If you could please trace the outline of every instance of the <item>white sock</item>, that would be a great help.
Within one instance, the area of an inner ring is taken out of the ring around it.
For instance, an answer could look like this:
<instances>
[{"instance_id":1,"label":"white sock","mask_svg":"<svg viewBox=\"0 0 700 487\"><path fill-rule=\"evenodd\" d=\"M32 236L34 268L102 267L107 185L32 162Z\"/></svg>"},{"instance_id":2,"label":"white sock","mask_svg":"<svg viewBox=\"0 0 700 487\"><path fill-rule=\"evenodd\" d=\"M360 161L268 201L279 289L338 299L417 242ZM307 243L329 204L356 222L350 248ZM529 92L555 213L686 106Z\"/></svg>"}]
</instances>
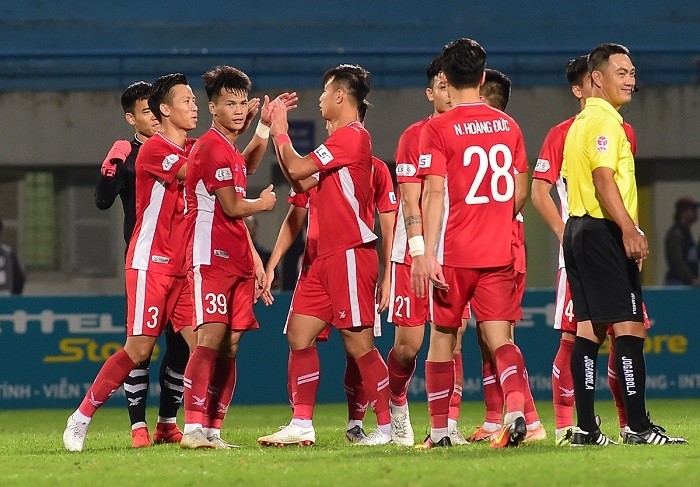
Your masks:
<instances>
[{"instance_id":1,"label":"white sock","mask_svg":"<svg viewBox=\"0 0 700 487\"><path fill-rule=\"evenodd\" d=\"M391 433L391 425L389 424L385 424L387 425L378 425L378 429L383 433L386 435L390 435Z\"/></svg>"},{"instance_id":2,"label":"white sock","mask_svg":"<svg viewBox=\"0 0 700 487\"><path fill-rule=\"evenodd\" d=\"M535 421L532 423L527 425L526 427L528 431L532 431L540 427L541 426L541 422L538 420L539 421Z\"/></svg>"},{"instance_id":3,"label":"white sock","mask_svg":"<svg viewBox=\"0 0 700 487\"><path fill-rule=\"evenodd\" d=\"M313 427L311 419L306 420L293 418L291 422L291 424L304 428L309 428Z\"/></svg>"},{"instance_id":4,"label":"white sock","mask_svg":"<svg viewBox=\"0 0 700 487\"><path fill-rule=\"evenodd\" d=\"M221 435L221 429L219 428L206 428L205 431L207 438L214 436L216 436L220 437Z\"/></svg>"},{"instance_id":5,"label":"white sock","mask_svg":"<svg viewBox=\"0 0 700 487\"><path fill-rule=\"evenodd\" d=\"M78 410L76 410L72 415L73 419L80 422L86 423L90 423L92 418L84 415Z\"/></svg>"},{"instance_id":6,"label":"white sock","mask_svg":"<svg viewBox=\"0 0 700 487\"><path fill-rule=\"evenodd\" d=\"M483 429L488 432L493 432L501 428L501 424L496 423L484 422L483 425Z\"/></svg>"},{"instance_id":7,"label":"white sock","mask_svg":"<svg viewBox=\"0 0 700 487\"><path fill-rule=\"evenodd\" d=\"M131 428L132 430L132 431L137 429L147 427L147 423L145 422L139 422L132 424Z\"/></svg>"},{"instance_id":8,"label":"white sock","mask_svg":"<svg viewBox=\"0 0 700 487\"><path fill-rule=\"evenodd\" d=\"M524 414L520 411L512 411L514 412L509 412L505 414L503 422L505 424L510 424L514 422L518 417L523 417L524 419Z\"/></svg>"},{"instance_id":9,"label":"white sock","mask_svg":"<svg viewBox=\"0 0 700 487\"><path fill-rule=\"evenodd\" d=\"M393 404L394 403L390 402L390 408L391 412L398 413L406 414L406 413L408 409L407 403L401 406Z\"/></svg>"},{"instance_id":10,"label":"white sock","mask_svg":"<svg viewBox=\"0 0 700 487\"><path fill-rule=\"evenodd\" d=\"M362 430L363 426L363 421L361 420L354 420L350 419L349 421L348 419L347 428L345 428L349 431L350 430L356 426L359 426Z\"/></svg>"},{"instance_id":11,"label":"white sock","mask_svg":"<svg viewBox=\"0 0 700 487\"><path fill-rule=\"evenodd\" d=\"M199 429L203 429L203 428L202 424L196 423L187 423L184 425L184 429L183 433L186 434L192 433L194 431L199 428Z\"/></svg>"},{"instance_id":12,"label":"white sock","mask_svg":"<svg viewBox=\"0 0 700 487\"><path fill-rule=\"evenodd\" d=\"M430 435L431 439L434 443L438 443L441 439L448 435L448 428L431 428L431 432Z\"/></svg>"},{"instance_id":13,"label":"white sock","mask_svg":"<svg viewBox=\"0 0 700 487\"><path fill-rule=\"evenodd\" d=\"M177 418L175 417L170 418L168 417L161 417L159 414L158 417L157 422L159 423L172 424L176 424L177 422Z\"/></svg>"},{"instance_id":14,"label":"white sock","mask_svg":"<svg viewBox=\"0 0 700 487\"><path fill-rule=\"evenodd\" d=\"M448 418L448 431L453 431L457 429L458 428L458 424L457 420L450 418Z\"/></svg>"}]
</instances>

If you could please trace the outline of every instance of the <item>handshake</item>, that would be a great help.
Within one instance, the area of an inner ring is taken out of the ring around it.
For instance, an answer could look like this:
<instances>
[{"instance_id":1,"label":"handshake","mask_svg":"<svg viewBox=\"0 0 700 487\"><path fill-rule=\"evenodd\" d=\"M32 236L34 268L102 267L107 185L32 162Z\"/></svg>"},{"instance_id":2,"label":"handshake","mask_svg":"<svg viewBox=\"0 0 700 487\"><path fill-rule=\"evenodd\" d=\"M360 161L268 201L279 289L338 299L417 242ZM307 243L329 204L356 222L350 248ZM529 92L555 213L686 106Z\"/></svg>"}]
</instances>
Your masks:
<instances>
[{"instance_id":1,"label":"handshake","mask_svg":"<svg viewBox=\"0 0 700 487\"><path fill-rule=\"evenodd\" d=\"M116 140L103 162L101 168L101 172L105 177L110 178L114 177L116 170L116 165L123 163L131 152L131 143L126 140Z\"/></svg>"}]
</instances>

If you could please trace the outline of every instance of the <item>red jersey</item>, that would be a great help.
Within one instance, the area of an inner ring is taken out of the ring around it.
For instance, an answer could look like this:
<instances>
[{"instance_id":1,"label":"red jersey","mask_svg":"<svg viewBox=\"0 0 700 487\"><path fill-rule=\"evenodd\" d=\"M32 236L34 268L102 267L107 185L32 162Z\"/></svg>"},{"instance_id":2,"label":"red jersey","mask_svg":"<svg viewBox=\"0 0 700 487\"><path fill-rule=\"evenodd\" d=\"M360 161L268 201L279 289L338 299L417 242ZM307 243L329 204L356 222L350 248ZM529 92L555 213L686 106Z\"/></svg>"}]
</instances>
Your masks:
<instances>
[{"instance_id":1,"label":"red jersey","mask_svg":"<svg viewBox=\"0 0 700 487\"><path fill-rule=\"evenodd\" d=\"M307 209L307 227L306 242L302 262L302 268L306 270L317 257L318 235L318 228L317 211L312 204L316 202L317 188L315 187L304 193L297 193L291 190L287 201L294 206Z\"/></svg>"},{"instance_id":2,"label":"red jersey","mask_svg":"<svg viewBox=\"0 0 700 487\"><path fill-rule=\"evenodd\" d=\"M320 172L317 197L319 235L318 244L318 257L323 257L374 241L378 237L373 233L372 188L372 170L371 137L360 122L353 122L332 132L328 139L310 154Z\"/></svg>"},{"instance_id":3,"label":"red jersey","mask_svg":"<svg viewBox=\"0 0 700 487\"><path fill-rule=\"evenodd\" d=\"M184 185L177 180L176 176L183 164L187 163L191 139L186 142L186 148L181 147L167 139L161 133L157 133L142 145L136 160L136 222L127 252L126 269L150 270L167 275L186 276L185 247L184 237L186 230L186 224L184 216Z\"/></svg>"},{"instance_id":4,"label":"red jersey","mask_svg":"<svg viewBox=\"0 0 700 487\"><path fill-rule=\"evenodd\" d=\"M420 141L419 176L435 175L445 177L446 199L436 255L440 263L451 267L474 268L500 267L513 263L512 232L514 209L514 180L515 168L527 163L522 133L516 122L507 114L481 103L459 104L440 116L429 120L421 130Z\"/></svg>"},{"instance_id":5,"label":"red jersey","mask_svg":"<svg viewBox=\"0 0 700 487\"><path fill-rule=\"evenodd\" d=\"M244 277L254 276L254 265L246 227L243 219L229 217L224 211L215 195L215 190L226 187L234 187L237 198L246 198L247 181L246 162L237 148L218 130L212 128L199 138L192 151L187 171L186 186L188 245L187 256L191 266L208 265L220 268L233 275Z\"/></svg>"},{"instance_id":6,"label":"red jersey","mask_svg":"<svg viewBox=\"0 0 700 487\"><path fill-rule=\"evenodd\" d=\"M373 205L372 212L372 216L375 212L380 213L386 213L396 211L398 204L390 171L386 164L379 158L372 156L372 183L373 197L372 201Z\"/></svg>"},{"instance_id":7,"label":"red jersey","mask_svg":"<svg viewBox=\"0 0 700 487\"><path fill-rule=\"evenodd\" d=\"M568 221L568 196L565 181L561 172L563 161L563 152L566 136L576 116L574 116L558 124L551 129L545 138L532 175L533 178L543 180L556 187L560 204L560 214L563 222ZM636 155L636 135L632 126L626 122L623 122L623 127L631 146L632 155ZM559 264L559 268L564 268L564 263L563 254L560 247Z\"/></svg>"},{"instance_id":8,"label":"red jersey","mask_svg":"<svg viewBox=\"0 0 700 487\"><path fill-rule=\"evenodd\" d=\"M399 203L395 224L394 237L392 248L392 262L403 263L410 266L412 262L408 247L408 239L404 221L403 210L400 195L400 185L403 183L418 183L422 184L423 180L418 177L419 139L422 128L432 117L428 117L409 126L402 134L399 140L395 156L397 181L399 185L397 192L397 196Z\"/></svg>"},{"instance_id":9,"label":"red jersey","mask_svg":"<svg viewBox=\"0 0 700 487\"><path fill-rule=\"evenodd\" d=\"M513 220L512 227L513 232L512 237L512 241L514 256L514 269L519 273L525 273L526 271L525 233L524 228L524 219L523 215L520 211ZM515 174L527 174L529 169L527 159L522 159L518 161L514 161L515 170Z\"/></svg>"}]
</instances>

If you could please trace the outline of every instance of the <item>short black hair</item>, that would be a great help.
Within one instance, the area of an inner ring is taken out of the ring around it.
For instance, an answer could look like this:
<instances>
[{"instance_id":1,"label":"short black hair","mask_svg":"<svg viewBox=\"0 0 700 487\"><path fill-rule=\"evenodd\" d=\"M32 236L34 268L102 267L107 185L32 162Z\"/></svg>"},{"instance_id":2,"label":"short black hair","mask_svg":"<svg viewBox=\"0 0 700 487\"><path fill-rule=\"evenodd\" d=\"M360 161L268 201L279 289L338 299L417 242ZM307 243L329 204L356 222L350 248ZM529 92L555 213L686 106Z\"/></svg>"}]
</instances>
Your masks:
<instances>
[{"instance_id":1,"label":"short black hair","mask_svg":"<svg viewBox=\"0 0 700 487\"><path fill-rule=\"evenodd\" d=\"M359 110L371 88L370 73L368 70L358 65L350 64L342 64L326 71L323 76L322 82L324 87L332 79L334 83L340 83L347 92L355 101Z\"/></svg>"},{"instance_id":2,"label":"short black hair","mask_svg":"<svg viewBox=\"0 0 700 487\"><path fill-rule=\"evenodd\" d=\"M592 73L594 71L600 71L609 61L610 56L617 54L623 54L629 56L630 52L626 47L620 44L610 43L602 43L594 48L587 56L588 71Z\"/></svg>"},{"instance_id":3,"label":"short black hair","mask_svg":"<svg viewBox=\"0 0 700 487\"><path fill-rule=\"evenodd\" d=\"M372 107L373 105L366 100L363 100L359 107L358 108L358 113L360 122L364 122L367 112L368 108Z\"/></svg>"},{"instance_id":4,"label":"short black hair","mask_svg":"<svg viewBox=\"0 0 700 487\"><path fill-rule=\"evenodd\" d=\"M242 71L234 67L225 65L219 65L208 71L202 76L209 101L215 101L220 95L223 90L230 92L241 92L247 95L250 91L252 87L252 83L249 77Z\"/></svg>"},{"instance_id":5,"label":"short black hair","mask_svg":"<svg viewBox=\"0 0 700 487\"><path fill-rule=\"evenodd\" d=\"M584 78L589 75L588 62L588 55L582 55L569 61L566 66L566 77L570 86L582 86Z\"/></svg>"},{"instance_id":6,"label":"short black hair","mask_svg":"<svg viewBox=\"0 0 700 487\"><path fill-rule=\"evenodd\" d=\"M189 85L187 78L184 74L178 73L174 73L161 76L153 83L152 89L148 99L148 105L152 113L154 114L158 121L162 121L162 114L160 110L160 103L171 103L173 95L171 91L174 86L182 84L183 85Z\"/></svg>"},{"instance_id":7,"label":"short black hair","mask_svg":"<svg viewBox=\"0 0 700 487\"><path fill-rule=\"evenodd\" d=\"M432 88L435 79L439 74L442 70L441 63L442 61L440 53L438 56L434 58L428 66L426 70L426 74L428 82L428 87Z\"/></svg>"},{"instance_id":8,"label":"short black hair","mask_svg":"<svg viewBox=\"0 0 700 487\"><path fill-rule=\"evenodd\" d=\"M478 87L485 69L486 59L486 53L482 46L476 41L468 38L461 38L451 42L445 46L441 54L441 67L449 83L453 86L458 89Z\"/></svg>"},{"instance_id":9,"label":"short black hair","mask_svg":"<svg viewBox=\"0 0 700 487\"><path fill-rule=\"evenodd\" d=\"M490 68L486 68L485 73L485 79L484 83L480 88L480 94L487 102L487 104L502 111L505 111L510 97L512 82L503 72Z\"/></svg>"},{"instance_id":10,"label":"short black hair","mask_svg":"<svg viewBox=\"0 0 700 487\"><path fill-rule=\"evenodd\" d=\"M134 113L136 102L140 100L147 100L152 89L152 84L145 81L137 81L126 88L121 97L121 105L125 113Z\"/></svg>"}]
</instances>

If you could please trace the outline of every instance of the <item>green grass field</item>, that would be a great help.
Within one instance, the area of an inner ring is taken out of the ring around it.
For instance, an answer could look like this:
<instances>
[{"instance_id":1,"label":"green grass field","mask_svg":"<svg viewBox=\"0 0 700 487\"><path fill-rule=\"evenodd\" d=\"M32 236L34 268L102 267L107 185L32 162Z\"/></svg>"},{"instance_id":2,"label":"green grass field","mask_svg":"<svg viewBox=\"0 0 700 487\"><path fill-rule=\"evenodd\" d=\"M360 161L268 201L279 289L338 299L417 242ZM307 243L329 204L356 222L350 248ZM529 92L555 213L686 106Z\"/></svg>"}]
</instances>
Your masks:
<instances>
[{"instance_id":1,"label":"green grass field","mask_svg":"<svg viewBox=\"0 0 700 487\"><path fill-rule=\"evenodd\" d=\"M367 448L352 446L344 439L345 404L319 405L314 416L318 443L314 447L262 448L255 441L258 436L269 433L289 421L289 408L285 406L231 406L222 437L242 447L234 450L186 451L173 444L135 450L131 448L126 408L106 408L96 413L83 453L67 453L63 448L61 436L69 410L0 411L0 486L65 485L79 487L133 486L298 485L385 485L389 486L502 485L522 486L571 485L700 485L700 400L649 400L655 422L666 427L672 435L684 435L691 444L666 446L556 447L553 442L553 421L551 405L541 402L538 407L549 436L546 441L513 449L492 450L485 444L421 451L393 446ZM482 403L464 403L460 428L468 435L482 414ZM598 406L604 432L616 438L617 428L612 402L600 402ZM426 404L413 403L411 409L417 439L423 439L428 423ZM149 417L154 424L156 411L149 411ZM375 421L370 412L366 426Z\"/></svg>"}]
</instances>

